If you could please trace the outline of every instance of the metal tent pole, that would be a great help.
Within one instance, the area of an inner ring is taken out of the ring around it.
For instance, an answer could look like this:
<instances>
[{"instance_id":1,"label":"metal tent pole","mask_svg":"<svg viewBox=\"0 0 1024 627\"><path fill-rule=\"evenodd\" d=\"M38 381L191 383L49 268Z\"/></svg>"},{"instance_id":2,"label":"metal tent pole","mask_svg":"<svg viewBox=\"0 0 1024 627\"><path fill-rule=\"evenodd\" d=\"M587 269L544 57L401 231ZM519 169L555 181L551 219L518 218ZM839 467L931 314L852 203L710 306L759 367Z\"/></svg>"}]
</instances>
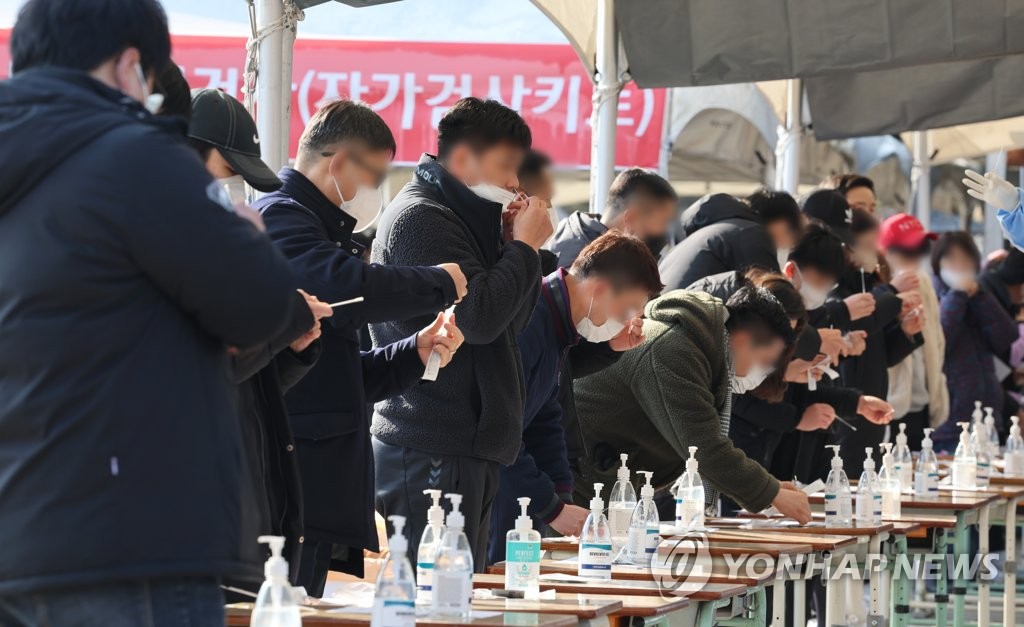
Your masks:
<instances>
[{"instance_id":1,"label":"metal tent pole","mask_svg":"<svg viewBox=\"0 0 1024 627\"><path fill-rule=\"evenodd\" d=\"M803 133L802 114L802 81L798 79L789 79L786 83L786 108L784 124L779 130L776 148L776 158L774 184L776 190L785 191L795 196L799 187L800 175L801 141Z\"/></svg>"},{"instance_id":2,"label":"metal tent pole","mask_svg":"<svg viewBox=\"0 0 1024 627\"><path fill-rule=\"evenodd\" d=\"M931 151L928 131L913 131L913 151L912 156L913 160L911 176L911 193L913 200L913 212L926 230L930 228L931 201L930 166Z\"/></svg>"},{"instance_id":3,"label":"metal tent pole","mask_svg":"<svg viewBox=\"0 0 1024 627\"><path fill-rule=\"evenodd\" d=\"M283 34L282 29L275 29L259 42L259 72L256 88L256 113L257 129L260 137L262 157L271 169L276 170L286 163L281 157L287 154L287 147L283 147L287 123L283 116L281 95L283 87L282 83L284 63ZM284 11L282 0L257 0L257 29L261 31L282 20Z\"/></svg>"},{"instance_id":4,"label":"metal tent pole","mask_svg":"<svg viewBox=\"0 0 1024 627\"><path fill-rule=\"evenodd\" d=\"M616 135L619 95L622 85L618 64L618 33L615 21L615 0L598 0L597 9L596 73L592 117L592 142L590 184L590 210L593 214L602 212L606 204L609 189L614 176Z\"/></svg>"}]
</instances>

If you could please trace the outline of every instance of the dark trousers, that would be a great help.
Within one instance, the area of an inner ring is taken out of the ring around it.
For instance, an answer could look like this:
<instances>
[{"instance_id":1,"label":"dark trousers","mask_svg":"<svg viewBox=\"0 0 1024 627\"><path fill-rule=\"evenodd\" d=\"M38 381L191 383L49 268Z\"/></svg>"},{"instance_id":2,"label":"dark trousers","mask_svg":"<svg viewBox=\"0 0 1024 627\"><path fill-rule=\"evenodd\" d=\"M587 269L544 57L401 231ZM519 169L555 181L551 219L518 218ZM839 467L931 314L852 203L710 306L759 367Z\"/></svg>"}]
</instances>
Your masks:
<instances>
[{"instance_id":1,"label":"dark trousers","mask_svg":"<svg viewBox=\"0 0 1024 627\"><path fill-rule=\"evenodd\" d=\"M463 496L460 509L465 518L465 532L473 553L474 567L477 572L483 572L486 567L492 504L498 490L499 466L497 462L470 457L433 454L409 448L391 445L374 438L372 442L375 456L376 508L383 516L401 515L406 517L406 532L409 539L409 554L412 561L417 556L419 541L427 524L426 516L432 500L422 492L428 489L437 489L445 493L456 493ZM442 499L446 514L452 510L448 500Z\"/></svg>"},{"instance_id":2,"label":"dark trousers","mask_svg":"<svg viewBox=\"0 0 1024 627\"><path fill-rule=\"evenodd\" d=\"M320 598L323 594L329 570L333 569L337 571L349 573L361 576L363 572L363 549L354 550L344 545L337 545L330 542L317 541L307 538L301 547L301 555L298 567L295 571L295 584L304 587L310 596Z\"/></svg>"},{"instance_id":3,"label":"dark trousers","mask_svg":"<svg viewBox=\"0 0 1024 627\"><path fill-rule=\"evenodd\" d=\"M919 411L909 412L899 421L894 421L891 424L891 435L890 440L895 442L895 438L899 431L899 423L902 422L906 424L906 432L908 440L908 446L911 451L920 451L924 434L923 430L929 426L930 417L929 412L929 408L927 405Z\"/></svg>"},{"instance_id":4,"label":"dark trousers","mask_svg":"<svg viewBox=\"0 0 1024 627\"><path fill-rule=\"evenodd\" d=\"M30 627L102 625L106 627L222 627L225 623L224 596L216 578L179 578L140 579L58 589L45 592L6 596L0 596L0 625Z\"/></svg>"}]
</instances>

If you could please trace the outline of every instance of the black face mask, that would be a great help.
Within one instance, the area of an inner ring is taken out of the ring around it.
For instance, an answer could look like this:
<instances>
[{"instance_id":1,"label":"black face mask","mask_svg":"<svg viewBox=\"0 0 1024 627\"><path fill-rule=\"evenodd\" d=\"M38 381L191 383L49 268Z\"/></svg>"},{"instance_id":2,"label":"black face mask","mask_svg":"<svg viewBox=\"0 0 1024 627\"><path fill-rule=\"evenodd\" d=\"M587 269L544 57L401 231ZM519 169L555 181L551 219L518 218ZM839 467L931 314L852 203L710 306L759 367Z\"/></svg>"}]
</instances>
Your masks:
<instances>
[{"instance_id":1,"label":"black face mask","mask_svg":"<svg viewBox=\"0 0 1024 627\"><path fill-rule=\"evenodd\" d=\"M647 236L641 239L649 249L656 259L660 257L661 253L668 243L668 235L661 235Z\"/></svg>"}]
</instances>

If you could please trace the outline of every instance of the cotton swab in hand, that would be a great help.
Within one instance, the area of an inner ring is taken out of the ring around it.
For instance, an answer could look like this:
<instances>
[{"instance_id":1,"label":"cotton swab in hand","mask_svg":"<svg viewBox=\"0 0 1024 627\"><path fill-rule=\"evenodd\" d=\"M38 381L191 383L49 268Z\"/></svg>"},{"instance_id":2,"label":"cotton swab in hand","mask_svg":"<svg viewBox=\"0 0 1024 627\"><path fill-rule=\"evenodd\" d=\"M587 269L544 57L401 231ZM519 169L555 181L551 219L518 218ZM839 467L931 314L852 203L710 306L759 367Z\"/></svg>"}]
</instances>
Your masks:
<instances>
[{"instance_id":1,"label":"cotton swab in hand","mask_svg":"<svg viewBox=\"0 0 1024 627\"><path fill-rule=\"evenodd\" d=\"M329 308L333 308L363 302L365 297L360 296L350 299L329 304Z\"/></svg>"}]
</instances>

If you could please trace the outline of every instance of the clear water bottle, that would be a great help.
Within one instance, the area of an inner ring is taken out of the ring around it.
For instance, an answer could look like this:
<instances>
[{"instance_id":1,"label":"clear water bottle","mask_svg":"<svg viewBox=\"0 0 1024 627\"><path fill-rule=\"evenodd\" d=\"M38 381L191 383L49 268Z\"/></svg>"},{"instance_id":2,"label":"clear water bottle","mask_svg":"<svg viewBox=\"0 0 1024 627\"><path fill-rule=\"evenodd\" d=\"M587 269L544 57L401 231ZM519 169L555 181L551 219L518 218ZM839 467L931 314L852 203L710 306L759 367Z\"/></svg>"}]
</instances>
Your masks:
<instances>
[{"instance_id":1,"label":"clear water bottle","mask_svg":"<svg viewBox=\"0 0 1024 627\"><path fill-rule=\"evenodd\" d=\"M630 480L630 471L627 465L628 455L624 453L620 455L621 465L617 472L617 479L610 494L608 504L608 518L614 544L616 549L623 547L626 542L631 516L637 504L636 492Z\"/></svg>"},{"instance_id":2,"label":"clear water bottle","mask_svg":"<svg viewBox=\"0 0 1024 627\"><path fill-rule=\"evenodd\" d=\"M631 516L626 548L627 557L632 564L647 565L651 563L660 542L660 519L653 499L654 495L654 489L651 483L653 473L649 471L639 471L645 478L645 484L641 489L641 498Z\"/></svg>"},{"instance_id":3,"label":"clear water bottle","mask_svg":"<svg viewBox=\"0 0 1024 627\"><path fill-rule=\"evenodd\" d=\"M408 559L408 541L403 533L406 520L404 516L392 515L387 518L392 522L394 532L388 542L389 553L378 574L371 618L371 627L414 627L416 620L415 611L416 587L412 567Z\"/></svg>"},{"instance_id":4,"label":"clear water bottle","mask_svg":"<svg viewBox=\"0 0 1024 627\"><path fill-rule=\"evenodd\" d=\"M453 508L447 517L446 526L434 562L432 588L432 613L438 617L470 620L472 616L471 611L473 561L472 551L464 530L464 517L459 510L462 498L460 494L446 494Z\"/></svg>"},{"instance_id":5,"label":"clear water bottle","mask_svg":"<svg viewBox=\"0 0 1024 627\"><path fill-rule=\"evenodd\" d=\"M423 603L429 603L432 599L432 577L435 556L441 541L444 529L444 512L440 502L442 494L440 490L427 489L422 492L432 500L432 505L428 508L427 519L427 525L424 530L418 546L416 572L417 594L417 600Z\"/></svg>"},{"instance_id":6,"label":"clear water bottle","mask_svg":"<svg viewBox=\"0 0 1024 627\"><path fill-rule=\"evenodd\" d=\"M831 469L826 480L825 493L825 527L842 528L847 528L851 526L853 517L852 496L849 480L843 468L843 461L839 454L840 445L829 445L825 448L832 448L834 455L831 461Z\"/></svg>"}]
</instances>

